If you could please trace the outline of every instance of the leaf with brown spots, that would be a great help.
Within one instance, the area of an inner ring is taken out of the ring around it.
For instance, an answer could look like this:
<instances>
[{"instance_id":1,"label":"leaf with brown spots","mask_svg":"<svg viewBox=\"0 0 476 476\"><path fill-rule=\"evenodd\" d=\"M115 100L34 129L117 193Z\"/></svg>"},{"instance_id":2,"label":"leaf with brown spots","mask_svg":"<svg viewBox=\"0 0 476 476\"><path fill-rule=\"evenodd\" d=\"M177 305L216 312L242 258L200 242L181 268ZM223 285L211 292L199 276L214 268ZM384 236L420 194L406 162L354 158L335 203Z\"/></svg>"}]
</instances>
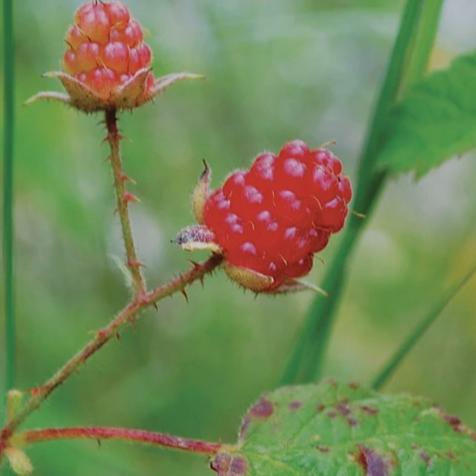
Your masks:
<instances>
[{"instance_id":1,"label":"leaf with brown spots","mask_svg":"<svg viewBox=\"0 0 476 476\"><path fill-rule=\"evenodd\" d=\"M457 417L450 416L426 399L404 395L390 396L382 395L354 384L339 384L334 381L319 384L283 388L262 396L248 411L243 419L237 446L226 446L212 459L211 468L221 476L434 476L444 475L476 476L476 434L465 426Z\"/></svg>"}]
</instances>

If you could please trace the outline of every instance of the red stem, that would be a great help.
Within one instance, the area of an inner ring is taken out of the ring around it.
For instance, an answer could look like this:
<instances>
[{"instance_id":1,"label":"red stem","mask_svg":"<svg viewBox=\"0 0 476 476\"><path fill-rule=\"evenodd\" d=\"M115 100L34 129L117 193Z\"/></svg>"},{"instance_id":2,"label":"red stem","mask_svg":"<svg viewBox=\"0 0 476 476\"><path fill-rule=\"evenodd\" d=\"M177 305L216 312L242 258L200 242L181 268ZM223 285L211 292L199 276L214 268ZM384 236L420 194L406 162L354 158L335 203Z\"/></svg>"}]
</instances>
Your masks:
<instances>
[{"instance_id":1,"label":"red stem","mask_svg":"<svg viewBox=\"0 0 476 476\"><path fill-rule=\"evenodd\" d=\"M26 431L18 436L26 443L34 443L65 439L89 439L100 440L107 439L128 441L142 443L167 448L208 455L210 456L215 454L222 448L221 444L192 439L183 438L167 434L135 429L120 428L112 427L73 427L69 428L51 428Z\"/></svg>"}]
</instances>

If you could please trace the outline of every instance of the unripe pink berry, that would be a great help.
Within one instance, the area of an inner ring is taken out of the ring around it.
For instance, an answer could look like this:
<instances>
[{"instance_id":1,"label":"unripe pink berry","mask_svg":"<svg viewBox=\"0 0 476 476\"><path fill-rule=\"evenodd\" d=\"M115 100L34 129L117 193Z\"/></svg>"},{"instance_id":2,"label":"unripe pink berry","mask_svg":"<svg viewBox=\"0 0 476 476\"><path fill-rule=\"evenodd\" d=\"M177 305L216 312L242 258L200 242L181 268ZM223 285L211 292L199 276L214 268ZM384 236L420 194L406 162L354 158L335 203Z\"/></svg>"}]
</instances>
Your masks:
<instances>
[{"instance_id":1,"label":"unripe pink berry","mask_svg":"<svg viewBox=\"0 0 476 476\"><path fill-rule=\"evenodd\" d=\"M69 47L64 56L63 61L65 71L73 76L101 96L109 98L134 76L139 70L151 67L152 57L152 52L149 46L143 42L143 34L141 26L130 14L126 6L118 1L105 2L95 1L89 1L77 9L75 16L75 24L70 27L66 35L66 41ZM145 78L141 77L140 81L145 81L145 90L152 90L155 80L152 74Z\"/></svg>"}]
</instances>

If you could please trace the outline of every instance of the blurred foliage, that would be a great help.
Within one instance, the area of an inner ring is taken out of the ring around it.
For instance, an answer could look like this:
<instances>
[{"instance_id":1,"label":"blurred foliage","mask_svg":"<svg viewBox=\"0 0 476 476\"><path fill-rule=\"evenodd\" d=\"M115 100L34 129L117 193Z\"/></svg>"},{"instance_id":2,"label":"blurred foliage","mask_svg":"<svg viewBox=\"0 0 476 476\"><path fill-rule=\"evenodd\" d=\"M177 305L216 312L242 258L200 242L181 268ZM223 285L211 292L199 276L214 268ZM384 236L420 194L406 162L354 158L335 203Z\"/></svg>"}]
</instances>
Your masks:
<instances>
[{"instance_id":1,"label":"blurred foliage","mask_svg":"<svg viewBox=\"0 0 476 476\"><path fill-rule=\"evenodd\" d=\"M316 145L336 138L335 150L352 177L363 135L394 37L402 2L381 1L239 0L164 0L160 2L130 1L130 7L150 32L148 39L154 50L156 72L188 70L207 74L207 82L178 85L155 104L122 118L127 172L139 182L133 190L143 201L132 210L140 257L147 263L146 273L150 283L162 282L187 265L188 256L169 243L177 230L192 221L189 197L205 157L213 168L215 185L219 184L230 170L247 165L254 155L265 149L277 150L285 141L298 137ZM85 342L88 334L107 322L127 299L120 272L111 258L122 254L111 183L100 117L83 115L51 103L24 108L22 102L38 90L55 87L40 74L58 68L64 47L62 39L78 1L32 0L17 2L17 101L16 188L19 387L26 388L39 383ZM241 291L219 274L190 290L190 305L179 296L162 303L158 313L148 312L133 330L122 334L120 342L110 344L31 418L27 426L84 425L90 424L141 427L212 440L233 441L240 417L261 392L275 387L313 296L259 297ZM476 258L476 192L474 188L476 165L469 156L446 163L416 184L407 176L391 182L359 245L350 270L350 278L331 345L326 373L341 378L367 382L408 332L409 327L429 310L447 282L456 280ZM387 389L428 396L476 427L474 362L476 358L475 282L471 282L411 354ZM133 476L138 474L205 475L210 473L203 458L116 443L104 443L99 451L92 442L69 442L38 445L29 452L40 474ZM460 28L450 10L466 0L448 0L444 32ZM439 46L451 55L459 46L448 33L439 39ZM317 262L311 279L321 280L325 264ZM324 263L330 261L338 236L323 254Z\"/></svg>"}]
</instances>

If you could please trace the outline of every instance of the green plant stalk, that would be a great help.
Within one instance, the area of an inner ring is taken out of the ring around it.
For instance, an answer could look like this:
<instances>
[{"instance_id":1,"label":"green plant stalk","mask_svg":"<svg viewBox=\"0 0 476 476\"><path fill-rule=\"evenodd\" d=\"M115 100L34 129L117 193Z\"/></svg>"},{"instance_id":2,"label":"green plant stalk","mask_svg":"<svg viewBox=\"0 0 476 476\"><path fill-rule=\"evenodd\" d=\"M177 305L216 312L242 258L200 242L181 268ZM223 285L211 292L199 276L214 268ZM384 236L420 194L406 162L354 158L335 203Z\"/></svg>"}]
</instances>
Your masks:
<instances>
[{"instance_id":1,"label":"green plant stalk","mask_svg":"<svg viewBox=\"0 0 476 476\"><path fill-rule=\"evenodd\" d=\"M476 265L472 270L468 273L447 292L439 301L428 314L415 328L409 336L404 340L400 346L383 367L375 378L372 383L372 388L379 390L389 380L405 357L441 314L447 306L459 292L471 279L476 273Z\"/></svg>"},{"instance_id":2,"label":"green plant stalk","mask_svg":"<svg viewBox=\"0 0 476 476\"><path fill-rule=\"evenodd\" d=\"M396 41L392 52L390 61L364 147L361 154L357 185L353 207L358 212L365 215L364 219L351 215L338 250L321 286L330 294L327 299L318 298L313 302L303 329L289 361L280 383L285 384L302 381L309 381L320 376L325 353L341 295L344 288L348 263L359 236L369 219L387 178L387 172L375 171L381 137L381 128L385 117L390 109L406 91L410 87L424 75L436 34L443 0L428 2L408 0L405 7Z\"/></svg>"},{"instance_id":3,"label":"green plant stalk","mask_svg":"<svg viewBox=\"0 0 476 476\"><path fill-rule=\"evenodd\" d=\"M6 356L5 383L6 391L14 386L15 380L16 356L15 306L14 295L14 252L13 183L14 130L14 118L15 67L14 63L15 53L13 17L13 0L4 0L3 7L4 62L3 66L4 82L3 94L4 102L4 121L3 176L3 250L4 272L4 301L5 323L5 348Z\"/></svg>"}]
</instances>

